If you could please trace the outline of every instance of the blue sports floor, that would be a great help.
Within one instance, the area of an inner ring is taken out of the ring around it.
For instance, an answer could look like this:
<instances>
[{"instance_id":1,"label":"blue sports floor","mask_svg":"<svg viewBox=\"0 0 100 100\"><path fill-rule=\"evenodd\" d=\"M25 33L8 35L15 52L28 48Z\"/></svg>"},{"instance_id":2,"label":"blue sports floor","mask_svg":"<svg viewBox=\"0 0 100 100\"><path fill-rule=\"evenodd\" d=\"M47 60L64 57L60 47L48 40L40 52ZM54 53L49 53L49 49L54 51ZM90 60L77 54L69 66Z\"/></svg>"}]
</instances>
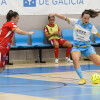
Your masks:
<instances>
[{"instance_id":1,"label":"blue sports floor","mask_svg":"<svg viewBox=\"0 0 100 100\"><path fill-rule=\"evenodd\" d=\"M79 78L76 73L73 65L67 66L57 66L41 67L37 67L19 68L13 68L7 69L2 73L0 75L0 96L1 100L90 100L100 100L100 84L94 85L91 81L90 79L92 74L95 73L99 73L100 75L100 66L97 66L92 64L89 64L85 65L81 65L81 67L83 71L84 77L87 81L87 84L83 85L78 85L77 83L79 82ZM1 95L5 94L4 95L4 96ZM23 95L23 99L22 97ZM14 96L15 95L17 96Z\"/></svg>"}]
</instances>

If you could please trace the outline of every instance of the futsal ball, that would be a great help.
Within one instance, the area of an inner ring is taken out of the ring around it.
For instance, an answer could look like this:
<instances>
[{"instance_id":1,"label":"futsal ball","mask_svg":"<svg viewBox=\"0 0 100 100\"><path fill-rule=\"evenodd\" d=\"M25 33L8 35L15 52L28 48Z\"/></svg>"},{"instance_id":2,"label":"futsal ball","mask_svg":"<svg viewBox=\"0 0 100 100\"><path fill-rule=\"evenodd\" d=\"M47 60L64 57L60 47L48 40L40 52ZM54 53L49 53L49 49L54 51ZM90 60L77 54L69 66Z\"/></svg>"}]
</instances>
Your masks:
<instances>
[{"instance_id":1,"label":"futsal ball","mask_svg":"<svg viewBox=\"0 0 100 100\"><path fill-rule=\"evenodd\" d=\"M100 57L100 55L97 54L97 57Z\"/></svg>"},{"instance_id":2,"label":"futsal ball","mask_svg":"<svg viewBox=\"0 0 100 100\"><path fill-rule=\"evenodd\" d=\"M100 75L96 73L91 76L91 80L93 84L98 84L100 81Z\"/></svg>"}]
</instances>

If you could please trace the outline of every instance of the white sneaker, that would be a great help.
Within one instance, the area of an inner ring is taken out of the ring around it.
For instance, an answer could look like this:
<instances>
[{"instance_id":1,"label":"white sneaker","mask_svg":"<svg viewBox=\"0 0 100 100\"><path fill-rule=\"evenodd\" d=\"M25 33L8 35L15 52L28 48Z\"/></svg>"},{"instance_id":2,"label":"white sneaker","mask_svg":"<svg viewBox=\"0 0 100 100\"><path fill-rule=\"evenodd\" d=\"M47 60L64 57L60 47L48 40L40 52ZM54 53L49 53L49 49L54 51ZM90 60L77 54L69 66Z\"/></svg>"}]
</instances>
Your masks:
<instances>
[{"instance_id":1,"label":"white sneaker","mask_svg":"<svg viewBox=\"0 0 100 100\"><path fill-rule=\"evenodd\" d=\"M73 63L73 60L69 59L71 58L66 57L66 61L72 63Z\"/></svg>"},{"instance_id":2,"label":"white sneaker","mask_svg":"<svg viewBox=\"0 0 100 100\"><path fill-rule=\"evenodd\" d=\"M58 58L56 58L55 61L56 64L58 64Z\"/></svg>"}]
</instances>

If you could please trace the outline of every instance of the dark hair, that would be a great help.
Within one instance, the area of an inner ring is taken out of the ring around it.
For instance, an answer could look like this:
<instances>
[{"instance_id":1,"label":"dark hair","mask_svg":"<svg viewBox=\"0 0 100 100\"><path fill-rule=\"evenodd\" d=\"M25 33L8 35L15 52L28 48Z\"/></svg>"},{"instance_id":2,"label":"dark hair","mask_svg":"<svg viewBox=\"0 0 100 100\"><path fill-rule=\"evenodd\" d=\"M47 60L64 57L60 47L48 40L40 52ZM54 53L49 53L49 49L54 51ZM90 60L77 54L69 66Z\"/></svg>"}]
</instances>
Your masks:
<instances>
[{"instance_id":1,"label":"dark hair","mask_svg":"<svg viewBox=\"0 0 100 100\"><path fill-rule=\"evenodd\" d=\"M20 15L18 13L12 10L10 10L7 14L6 16L7 22L11 21L12 16L13 17L16 18L18 16L16 15Z\"/></svg>"},{"instance_id":2,"label":"dark hair","mask_svg":"<svg viewBox=\"0 0 100 100\"><path fill-rule=\"evenodd\" d=\"M55 20L55 16L48 16L48 20L49 19L52 17L54 17Z\"/></svg>"},{"instance_id":3,"label":"dark hair","mask_svg":"<svg viewBox=\"0 0 100 100\"><path fill-rule=\"evenodd\" d=\"M91 18L94 18L98 16L100 12L100 11L96 11L91 9L87 10L84 10L81 16L82 18L84 15L85 14L89 14Z\"/></svg>"}]
</instances>

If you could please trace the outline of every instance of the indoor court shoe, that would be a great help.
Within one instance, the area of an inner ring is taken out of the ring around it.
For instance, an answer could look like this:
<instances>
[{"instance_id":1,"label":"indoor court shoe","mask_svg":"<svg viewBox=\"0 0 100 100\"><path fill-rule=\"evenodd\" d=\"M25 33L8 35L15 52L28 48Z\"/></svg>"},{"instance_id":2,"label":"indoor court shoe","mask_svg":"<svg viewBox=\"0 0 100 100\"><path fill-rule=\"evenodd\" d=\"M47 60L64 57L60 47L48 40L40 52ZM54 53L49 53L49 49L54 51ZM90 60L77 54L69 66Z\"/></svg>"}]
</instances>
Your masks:
<instances>
[{"instance_id":1,"label":"indoor court shoe","mask_svg":"<svg viewBox=\"0 0 100 100\"><path fill-rule=\"evenodd\" d=\"M73 63L73 60L69 59L71 58L66 57L66 61L72 63Z\"/></svg>"},{"instance_id":2,"label":"indoor court shoe","mask_svg":"<svg viewBox=\"0 0 100 100\"><path fill-rule=\"evenodd\" d=\"M86 84L86 80L83 78L82 77L79 83L77 84L82 85Z\"/></svg>"},{"instance_id":3,"label":"indoor court shoe","mask_svg":"<svg viewBox=\"0 0 100 100\"><path fill-rule=\"evenodd\" d=\"M55 59L55 64L58 64L58 58Z\"/></svg>"}]
</instances>

